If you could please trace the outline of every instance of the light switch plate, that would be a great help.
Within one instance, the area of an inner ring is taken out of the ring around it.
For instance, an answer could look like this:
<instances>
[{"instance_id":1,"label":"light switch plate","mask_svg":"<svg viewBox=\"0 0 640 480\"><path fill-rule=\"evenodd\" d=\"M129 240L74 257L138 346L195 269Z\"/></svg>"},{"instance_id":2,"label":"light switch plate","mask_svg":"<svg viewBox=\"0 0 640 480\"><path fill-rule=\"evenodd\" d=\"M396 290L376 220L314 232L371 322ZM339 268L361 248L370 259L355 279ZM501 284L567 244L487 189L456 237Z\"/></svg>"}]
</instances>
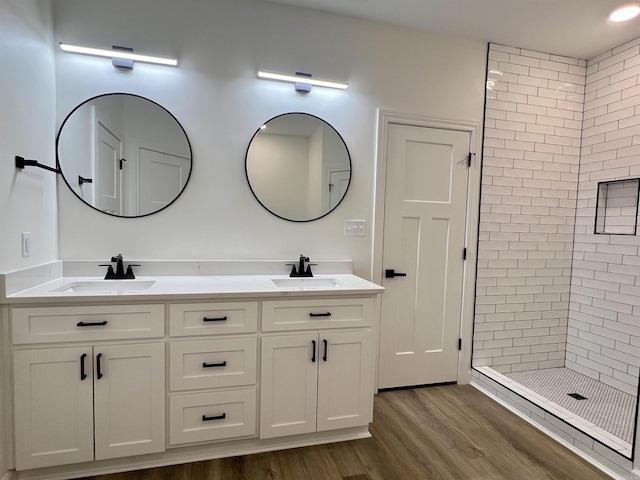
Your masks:
<instances>
[{"instance_id":1,"label":"light switch plate","mask_svg":"<svg viewBox=\"0 0 640 480\"><path fill-rule=\"evenodd\" d=\"M346 220L344 224L344 236L366 236L366 220Z\"/></svg>"}]
</instances>

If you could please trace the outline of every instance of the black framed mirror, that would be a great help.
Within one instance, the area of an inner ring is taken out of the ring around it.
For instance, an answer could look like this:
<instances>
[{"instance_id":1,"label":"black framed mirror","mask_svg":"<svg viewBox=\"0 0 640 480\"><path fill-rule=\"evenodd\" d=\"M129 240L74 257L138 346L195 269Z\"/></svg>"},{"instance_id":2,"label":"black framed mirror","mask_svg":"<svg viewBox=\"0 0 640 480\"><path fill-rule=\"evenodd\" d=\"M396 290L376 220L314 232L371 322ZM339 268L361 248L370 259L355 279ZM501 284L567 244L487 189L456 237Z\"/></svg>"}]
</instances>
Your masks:
<instances>
[{"instance_id":1,"label":"black framed mirror","mask_svg":"<svg viewBox=\"0 0 640 480\"><path fill-rule=\"evenodd\" d=\"M350 185L352 170L351 158L346 144L341 136L330 124L318 117L307 113L293 112L277 116L264 123L254 134L247 149L245 163L246 175L251 191L262 206L277 217L294 222L306 222L316 220L329 214L342 202Z\"/></svg>"},{"instance_id":2,"label":"black framed mirror","mask_svg":"<svg viewBox=\"0 0 640 480\"><path fill-rule=\"evenodd\" d=\"M73 109L61 125L56 140L57 164L68 187L79 199L96 210L116 217L141 217L156 213L166 208L176 200L185 189L192 172L192 152L189 140L183 127L169 111L157 103L141 96L125 93L110 93L90 98Z\"/></svg>"}]
</instances>

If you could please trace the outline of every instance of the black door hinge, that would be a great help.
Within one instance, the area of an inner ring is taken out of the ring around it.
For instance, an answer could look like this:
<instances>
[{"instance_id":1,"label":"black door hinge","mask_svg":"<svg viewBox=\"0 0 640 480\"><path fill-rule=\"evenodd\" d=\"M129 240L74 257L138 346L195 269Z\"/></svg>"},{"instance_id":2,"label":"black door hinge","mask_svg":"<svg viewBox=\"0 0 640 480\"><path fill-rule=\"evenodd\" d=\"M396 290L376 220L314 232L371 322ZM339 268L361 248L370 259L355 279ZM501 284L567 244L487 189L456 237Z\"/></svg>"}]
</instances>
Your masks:
<instances>
[{"instance_id":1,"label":"black door hinge","mask_svg":"<svg viewBox=\"0 0 640 480\"><path fill-rule=\"evenodd\" d=\"M462 347L462 340L463 339L459 338L458 345L458 350L461 351Z\"/></svg>"},{"instance_id":2,"label":"black door hinge","mask_svg":"<svg viewBox=\"0 0 640 480\"><path fill-rule=\"evenodd\" d=\"M467 256L467 250L466 246L463 250L463 260L466 260Z\"/></svg>"},{"instance_id":3,"label":"black door hinge","mask_svg":"<svg viewBox=\"0 0 640 480\"><path fill-rule=\"evenodd\" d=\"M468 161L468 167L471 167L472 163L472 159L474 155L475 157L475 153L469 152Z\"/></svg>"}]
</instances>

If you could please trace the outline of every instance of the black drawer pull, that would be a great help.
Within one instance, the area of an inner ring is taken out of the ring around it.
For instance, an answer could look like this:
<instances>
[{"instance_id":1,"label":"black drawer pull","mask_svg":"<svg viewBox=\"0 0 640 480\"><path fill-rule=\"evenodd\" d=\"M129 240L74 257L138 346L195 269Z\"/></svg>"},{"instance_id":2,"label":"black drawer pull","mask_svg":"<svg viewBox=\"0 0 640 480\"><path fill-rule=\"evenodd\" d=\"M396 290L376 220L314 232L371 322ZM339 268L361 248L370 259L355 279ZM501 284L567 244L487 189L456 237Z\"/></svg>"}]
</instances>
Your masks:
<instances>
[{"instance_id":1,"label":"black drawer pull","mask_svg":"<svg viewBox=\"0 0 640 480\"><path fill-rule=\"evenodd\" d=\"M221 415L216 416L212 416L208 417L205 415L202 416L202 420L203 422L208 421L222 420L226 418L226 413L222 413Z\"/></svg>"},{"instance_id":2,"label":"black drawer pull","mask_svg":"<svg viewBox=\"0 0 640 480\"><path fill-rule=\"evenodd\" d=\"M218 363L204 363L202 364L202 368L220 367L224 367L227 366L227 362L225 361Z\"/></svg>"},{"instance_id":3,"label":"black drawer pull","mask_svg":"<svg viewBox=\"0 0 640 480\"><path fill-rule=\"evenodd\" d=\"M81 380L85 380L87 377L85 370L85 360L87 356L87 354L82 354L81 357L80 361L81 367L80 378Z\"/></svg>"},{"instance_id":4,"label":"black drawer pull","mask_svg":"<svg viewBox=\"0 0 640 480\"><path fill-rule=\"evenodd\" d=\"M330 311L325 313L309 313L309 316L312 317L330 317L331 315Z\"/></svg>"},{"instance_id":5,"label":"black drawer pull","mask_svg":"<svg viewBox=\"0 0 640 480\"><path fill-rule=\"evenodd\" d=\"M107 325L107 320L105 320L101 322L87 322L81 321L77 323L78 328L79 327L98 326L103 326Z\"/></svg>"},{"instance_id":6,"label":"black drawer pull","mask_svg":"<svg viewBox=\"0 0 640 480\"><path fill-rule=\"evenodd\" d=\"M101 379L103 376L103 374L101 368L101 360L102 354L100 353L96 355L96 367L97 379Z\"/></svg>"},{"instance_id":7,"label":"black drawer pull","mask_svg":"<svg viewBox=\"0 0 640 480\"><path fill-rule=\"evenodd\" d=\"M225 321L228 319L227 316L225 316L223 317L212 318L204 317L203 320L205 322L216 322Z\"/></svg>"}]
</instances>

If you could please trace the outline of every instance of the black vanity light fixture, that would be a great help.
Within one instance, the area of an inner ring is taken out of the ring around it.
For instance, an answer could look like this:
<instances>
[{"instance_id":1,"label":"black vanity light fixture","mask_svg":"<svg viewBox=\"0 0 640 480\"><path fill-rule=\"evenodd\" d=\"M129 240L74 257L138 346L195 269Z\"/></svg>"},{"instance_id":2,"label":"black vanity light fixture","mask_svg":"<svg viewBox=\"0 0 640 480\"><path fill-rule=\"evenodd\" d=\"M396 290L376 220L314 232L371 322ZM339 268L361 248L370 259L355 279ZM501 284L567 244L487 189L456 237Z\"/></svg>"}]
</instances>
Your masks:
<instances>
[{"instance_id":1,"label":"black vanity light fixture","mask_svg":"<svg viewBox=\"0 0 640 480\"><path fill-rule=\"evenodd\" d=\"M133 62L136 61L171 66L177 66L177 59L138 54L134 52L132 48L126 47L115 46L111 49L105 49L73 45L64 43L60 43L60 48L65 51L74 53L98 56L112 58L112 62L115 67L129 69L133 69Z\"/></svg>"},{"instance_id":2,"label":"black vanity light fixture","mask_svg":"<svg viewBox=\"0 0 640 480\"><path fill-rule=\"evenodd\" d=\"M312 86L316 86L339 89L343 90L349 87L348 83L334 81L328 80L314 79L311 74L301 72L297 72L293 75L270 72L260 70L258 73L258 78L272 80L288 82L294 83L296 91L304 93L310 92Z\"/></svg>"}]
</instances>

